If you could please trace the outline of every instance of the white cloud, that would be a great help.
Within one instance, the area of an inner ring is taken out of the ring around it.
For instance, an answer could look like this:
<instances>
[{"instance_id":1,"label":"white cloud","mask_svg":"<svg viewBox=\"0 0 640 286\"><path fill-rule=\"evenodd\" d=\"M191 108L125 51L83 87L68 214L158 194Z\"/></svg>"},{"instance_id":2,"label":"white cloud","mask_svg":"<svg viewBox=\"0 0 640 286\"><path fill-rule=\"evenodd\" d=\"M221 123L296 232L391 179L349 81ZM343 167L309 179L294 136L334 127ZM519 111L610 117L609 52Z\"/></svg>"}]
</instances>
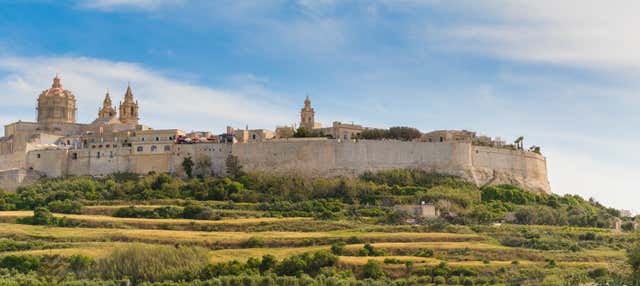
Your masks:
<instances>
[{"instance_id":1,"label":"white cloud","mask_svg":"<svg viewBox=\"0 0 640 286\"><path fill-rule=\"evenodd\" d=\"M475 20L447 29L445 33L452 38L455 46L511 59L525 61L550 63L598 69L640 69L640 35L636 31L636 27L640 26L640 18L636 16L640 7L640 2L631 0L621 1L593 1L575 0L559 1L549 0L527 1L496 1L485 2L481 5L468 1L463 1L466 5L456 6L466 13L471 13L476 16L470 18Z\"/></svg>"},{"instance_id":2,"label":"white cloud","mask_svg":"<svg viewBox=\"0 0 640 286\"><path fill-rule=\"evenodd\" d=\"M163 6L168 6L177 4L181 4L184 0L80 0L78 2L78 6L85 9L93 9L105 11L112 11L121 8L130 8L146 10L153 10Z\"/></svg>"},{"instance_id":3,"label":"white cloud","mask_svg":"<svg viewBox=\"0 0 640 286\"><path fill-rule=\"evenodd\" d=\"M239 127L248 124L252 128L265 128L272 129L278 124L286 123L295 117L296 109L287 107L290 103L283 101L282 96L252 81L245 88L241 82L235 81L232 85L234 90L215 89L201 85L182 82L175 76L169 76L158 73L136 64L95 59L67 57L37 58L5 57L0 59L0 72L7 74L0 78L0 101L12 103L13 110L26 110L21 115L33 113L36 103L37 96L51 85L51 80L56 73L60 73L63 87L72 91L78 100L79 114L79 121L87 122L94 120L107 88L116 104L122 99L128 82L131 82L135 98L140 102L142 123L159 128L176 128L189 130L207 130L222 131L227 124ZM22 120L31 120L34 116L30 116Z\"/></svg>"},{"instance_id":4,"label":"white cloud","mask_svg":"<svg viewBox=\"0 0 640 286\"><path fill-rule=\"evenodd\" d=\"M565 194L579 194L586 198L592 197L607 206L614 206L618 208L631 210L637 214L640 213L640 207L637 203L640 199L638 191L640 188L640 181L636 180L638 170L633 167L624 168L624 165L616 164L611 164L594 158L593 154L584 154L565 149L546 150L548 168L552 189L554 193Z\"/></svg>"}]
</instances>

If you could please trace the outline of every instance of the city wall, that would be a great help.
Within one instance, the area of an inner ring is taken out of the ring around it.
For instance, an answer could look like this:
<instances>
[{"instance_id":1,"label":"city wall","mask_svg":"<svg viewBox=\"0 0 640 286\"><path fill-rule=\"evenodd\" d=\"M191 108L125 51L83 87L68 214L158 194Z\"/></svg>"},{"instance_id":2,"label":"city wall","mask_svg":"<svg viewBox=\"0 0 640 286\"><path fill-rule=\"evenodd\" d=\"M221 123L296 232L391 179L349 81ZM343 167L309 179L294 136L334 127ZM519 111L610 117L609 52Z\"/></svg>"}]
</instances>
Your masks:
<instances>
[{"instance_id":1,"label":"city wall","mask_svg":"<svg viewBox=\"0 0 640 286\"><path fill-rule=\"evenodd\" d=\"M27 170L51 177L74 175L105 175L116 172L130 172L145 174L152 171L159 172L167 172L183 175L182 163L186 157L191 157L194 163L194 173L225 174L225 159L231 154L236 156L245 171L259 171L280 174L295 174L308 177L328 177L343 176L354 177L366 171L412 168L463 177L479 186L509 183L536 192L551 193L547 176L546 161L543 156L530 152L475 146L469 143L447 142L439 143L384 141L354 141L293 139L272 142L233 144L208 143L202 144L173 144L170 151L159 150L155 152L136 152L135 146L127 148L64 150L38 150L27 153ZM97 152L101 152L99 159Z\"/></svg>"},{"instance_id":2,"label":"city wall","mask_svg":"<svg viewBox=\"0 0 640 286\"><path fill-rule=\"evenodd\" d=\"M287 142L234 144L232 153L237 156L244 170L280 173L296 173L303 176L320 177L345 176L356 176L366 171L374 171L394 169L411 168L463 177L479 186L509 183L536 192L551 193L550 186L547 178L546 161L544 157L536 153L475 146L469 143L445 142L439 143L385 141L346 141L340 142L336 140L312 141L298 141L292 140Z\"/></svg>"}]
</instances>

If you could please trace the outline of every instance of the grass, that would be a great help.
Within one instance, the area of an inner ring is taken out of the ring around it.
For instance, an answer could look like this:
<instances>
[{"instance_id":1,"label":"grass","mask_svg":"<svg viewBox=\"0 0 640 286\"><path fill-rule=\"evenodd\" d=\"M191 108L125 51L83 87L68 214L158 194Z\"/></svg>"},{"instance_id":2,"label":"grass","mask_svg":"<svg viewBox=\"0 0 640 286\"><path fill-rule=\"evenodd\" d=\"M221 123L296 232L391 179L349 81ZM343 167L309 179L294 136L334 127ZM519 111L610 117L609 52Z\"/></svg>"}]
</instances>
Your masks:
<instances>
[{"instance_id":1,"label":"grass","mask_svg":"<svg viewBox=\"0 0 640 286\"><path fill-rule=\"evenodd\" d=\"M97 258L106 256L113 250L133 243L156 244L183 244L204 246L210 248L209 255L212 262L235 260L244 261L251 257L260 257L269 253L280 259L293 255L320 250L329 250L331 243L338 241L352 242L345 247L345 255L339 257L340 264L348 267L362 265L372 259L383 263L384 268L394 271L403 271L405 264L384 264L386 258L398 259L402 262L412 261L414 266L435 265L446 260L448 265L479 268L520 267L542 267L546 265L545 258L552 258L556 260L558 267L576 268L595 267L609 267L625 257L624 250L609 248L585 249L578 252L562 251L548 251L502 246L488 233L444 233L422 232L416 228L382 227L343 221L320 221L309 218L251 218L212 220L118 218L102 215L91 215L53 214L57 217L63 217L82 223L83 227L58 227L15 224L17 218L30 217L34 213L30 211L4 211L0 215L0 237L16 241L33 241L47 243L53 249L34 249L15 252L0 252L0 256L19 253L33 255L63 255L82 254ZM385 251L386 256L353 256L364 246L364 242L370 242L376 249ZM85 211L89 213L109 213L123 205L105 206L85 206ZM531 229L558 232L577 231L573 228L545 227L535 227ZM261 247L245 248L245 243L253 237L262 243ZM434 255L428 258L414 256L420 250L432 250ZM140 205L140 207L151 208L162 206L162 204ZM344 230L322 230L340 225ZM270 231L274 225L287 231ZM512 265L512 260L517 260L519 265ZM211 231L196 231L192 229L205 229ZM176 229L156 229L169 227ZM614 235L602 232L598 234ZM233 212L237 210L223 210Z\"/></svg>"},{"instance_id":2,"label":"grass","mask_svg":"<svg viewBox=\"0 0 640 286\"><path fill-rule=\"evenodd\" d=\"M129 225L140 225L138 226L165 224L176 225L193 224L210 225L233 224L238 225L255 224L273 222L282 222L291 221L312 220L309 218L296 217L284 218L274 218L270 217L260 218L220 219L222 220L204 220L182 219L158 219L136 218L124 218L101 215L65 214L54 213L53 216L61 218L63 217L81 222L100 222L117 223ZM31 211L2 211L0 214L0 219L5 222L20 218L31 217L34 213Z\"/></svg>"},{"instance_id":3,"label":"grass","mask_svg":"<svg viewBox=\"0 0 640 286\"><path fill-rule=\"evenodd\" d=\"M190 231L134 229L84 228L75 228L9 224L0 224L0 237L14 237L22 239L31 238L70 242L93 241L112 241L143 242L169 244L177 243L194 244L207 246L216 245L221 247L230 246L237 246L253 237L261 239L268 246L293 246L303 244L318 244L323 243L327 244L339 240L346 241L355 236L362 241L376 242L447 241L470 241L483 240L481 236L470 234L436 233L418 233L400 232L396 233L343 231L327 232L216 232Z\"/></svg>"}]
</instances>

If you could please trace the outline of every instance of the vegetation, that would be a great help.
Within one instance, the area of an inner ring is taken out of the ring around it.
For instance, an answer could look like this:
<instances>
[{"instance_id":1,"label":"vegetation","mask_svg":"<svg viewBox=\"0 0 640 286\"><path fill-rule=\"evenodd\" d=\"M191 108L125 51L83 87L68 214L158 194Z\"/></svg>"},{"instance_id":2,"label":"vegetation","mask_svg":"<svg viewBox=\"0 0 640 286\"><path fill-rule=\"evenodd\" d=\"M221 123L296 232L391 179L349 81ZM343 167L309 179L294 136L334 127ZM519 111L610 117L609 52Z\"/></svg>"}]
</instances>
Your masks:
<instances>
[{"instance_id":1,"label":"vegetation","mask_svg":"<svg viewBox=\"0 0 640 286\"><path fill-rule=\"evenodd\" d=\"M211 177L201 173L189 180L154 173L141 177L130 174L117 174L101 178L42 179L13 193L0 192L0 276L0 285L124 285L128 282L135 285L479 285L577 285L588 283L603 285L631 285L640 278L640 249L631 218L622 218L618 211L578 196L536 194L508 185L479 187L455 177L414 170L395 170L364 174L357 178L311 179L294 176L275 176L259 173L244 173L238 163L225 178ZM429 202L439 209L441 216L435 219L419 218L393 207L402 204L416 205ZM623 219L624 233L615 233L610 230L615 219Z\"/></svg>"},{"instance_id":2,"label":"vegetation","mask_svg":"<svg viewBox=\"0 0 640 286\"><path fill-rule=\"evenodd\" d=\"M418 129L411 127L392 127L388 129L369 129L363 130L360 134L359 138L362 139L375 140L388 139L392 139L405 141L409 141L420 138L422 134Z\"/></svg>"}]
</instances>

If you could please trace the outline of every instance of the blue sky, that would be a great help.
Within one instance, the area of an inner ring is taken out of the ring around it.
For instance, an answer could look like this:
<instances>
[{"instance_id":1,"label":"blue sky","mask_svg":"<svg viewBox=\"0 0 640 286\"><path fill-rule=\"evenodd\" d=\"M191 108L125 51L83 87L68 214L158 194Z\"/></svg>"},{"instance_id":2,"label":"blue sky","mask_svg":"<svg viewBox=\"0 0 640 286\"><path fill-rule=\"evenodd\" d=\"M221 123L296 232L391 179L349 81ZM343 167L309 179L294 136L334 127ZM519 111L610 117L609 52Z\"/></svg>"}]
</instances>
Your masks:
<instances>
[{"instance_id":1,"label":"blue sky","mask_svg":"<svg viewBox=\"0 0 640 286\"><path fill-rule=\"evenodd\" d=\"M523 134L526 145L540 145L547 157L552 189L558 193L577 193L616 207L640 211L640 183L633 177L640 172L640 156L637 151L640 98L640 35L634 30L640 23L634 12L640 9L638 1L529 1L347 0L312 0L208 1L168 0L24 1L0 1L0 101L0 124L35 118L35 100L40 91L48 87L53 76L59 72L64 86L77 94L80 122L92 121L107 88L115 101L120 100L129 81L140 104L143 123L159 128L221 131L227 126L274 129L275 125L295 124L304 97L308 94L323 125L337 120L378 127L409 124L425 131L440 129L466 129L510 141Z\"/></svg>"}]
</instances>

